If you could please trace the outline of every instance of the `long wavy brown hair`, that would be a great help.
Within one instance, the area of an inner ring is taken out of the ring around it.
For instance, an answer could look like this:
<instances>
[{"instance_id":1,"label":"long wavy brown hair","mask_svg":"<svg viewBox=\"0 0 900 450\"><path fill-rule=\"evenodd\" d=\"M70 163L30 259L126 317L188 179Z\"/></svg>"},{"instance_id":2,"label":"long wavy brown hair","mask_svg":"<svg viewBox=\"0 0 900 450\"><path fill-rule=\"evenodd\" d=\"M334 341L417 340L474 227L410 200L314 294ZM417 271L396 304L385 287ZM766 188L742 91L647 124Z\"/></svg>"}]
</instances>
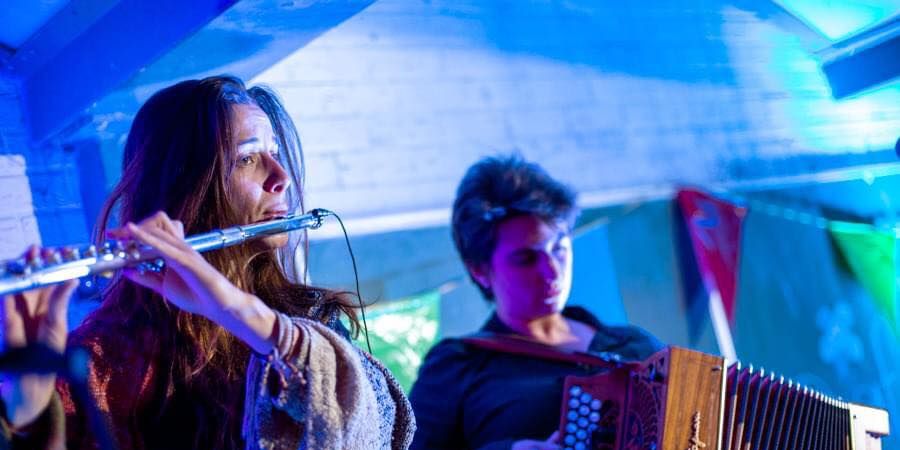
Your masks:
<instances>
[{"instance_id":1,"label":"long wavy brown hair","mask_svg":"<svg viewBox=\"0 0 900 450\"><path fill-rule=\"evenodd\" d=\"M268 115L280 145L280 162L293 179L286 199L295 210L302 211L303 156L298 134L285 109L273 92L263 87L247 88L238 78L223 76L180 82L153 95L137 113L125 145L122 177L102 210L96 234L101 241L107 228L130 221L135 223L158 211L164 211L172 218L183 222L186 236L240 223L240 212L232 210L227 182L236 156L236 136L232 135L233 105L256 104ZM194 448L243 448L240 435L246 367L251 350L220 326L200 316L181 311L151 291L122 278L115 278L106 290L102 304L84 323L77 335L121 333L134 348L126 350L143 354L152 367L152 401L133 417L150 447L173 445ZM250 246L237 246L203 255L235 285L262 298L272 308L291 315L308 316L326 322L341 314L348 316L354 334L358 331L352 299L346 294L308 286L294 261L298 248L307 246L303 233L291 237L285 249L257 251Z\"/></svg>"}]
</instances>

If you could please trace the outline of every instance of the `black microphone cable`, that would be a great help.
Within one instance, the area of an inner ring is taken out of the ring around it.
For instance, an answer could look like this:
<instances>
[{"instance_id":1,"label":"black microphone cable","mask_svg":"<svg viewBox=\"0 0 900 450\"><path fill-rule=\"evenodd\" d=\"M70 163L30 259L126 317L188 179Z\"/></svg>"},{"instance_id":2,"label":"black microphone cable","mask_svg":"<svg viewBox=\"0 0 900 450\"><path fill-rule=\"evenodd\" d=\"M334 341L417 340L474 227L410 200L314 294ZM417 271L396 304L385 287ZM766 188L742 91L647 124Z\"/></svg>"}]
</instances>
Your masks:
<instances>
[{"instance_id":1,"label":"black microphone cable","mask_svg":"<svg viewBox=\"0 0 900 450\"><path fill-rule=\"evenodd\" d=\"M339 215L329 210L320 208L316 208L309 212L317 217L334 216L337 220L341 228L351 260L354 275L356 292L360 308L363 325L363 333L365 337L367 347L370 354L374 354L370 343L365 312L365 305L362 300L357 265L347 231Z\"/></svg>"}]
</instances>

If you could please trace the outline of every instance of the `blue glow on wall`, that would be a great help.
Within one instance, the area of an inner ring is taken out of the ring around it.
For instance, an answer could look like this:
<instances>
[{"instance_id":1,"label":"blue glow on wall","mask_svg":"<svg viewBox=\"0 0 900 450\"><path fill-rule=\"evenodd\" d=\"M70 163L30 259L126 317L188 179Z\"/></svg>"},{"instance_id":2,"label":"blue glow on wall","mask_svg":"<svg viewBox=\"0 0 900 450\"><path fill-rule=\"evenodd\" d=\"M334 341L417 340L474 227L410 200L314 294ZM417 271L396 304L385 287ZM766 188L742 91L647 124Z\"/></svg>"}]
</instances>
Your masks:
<instances>
[{"instance_id":1,"label":"blue glow on wall","mask_svg":"<svg viewBox=\"0 0 900 450\"><path fill-rule=\"evenodd\" d=\"M782 97L767 102L768 116L772 123L787 130L793 151L835 154L858 153L891 149L897 137L896 105L900 104L900 84L896 81L838 101L831 96L829 83L821 70L820 61L804 47L797 36L765 22L749 21L740 25L747 34L760 44L754 53L735 53L733 63L747 67L753 71L744 74L744 88L752 87ZM751 67L755 60L758 67Z\"/></svg>"},{"instance_id":2,"label":"blue glow on wall","mask_svg":"<svg viewBox=\"0 0 900 450\"><path fill-rule=\"evenodd\" d=\"M845 38L900 12L900 1L896 0L776 0L777 3L789 11L809 26L834 42Z\"/></svg>"}]
</instances>

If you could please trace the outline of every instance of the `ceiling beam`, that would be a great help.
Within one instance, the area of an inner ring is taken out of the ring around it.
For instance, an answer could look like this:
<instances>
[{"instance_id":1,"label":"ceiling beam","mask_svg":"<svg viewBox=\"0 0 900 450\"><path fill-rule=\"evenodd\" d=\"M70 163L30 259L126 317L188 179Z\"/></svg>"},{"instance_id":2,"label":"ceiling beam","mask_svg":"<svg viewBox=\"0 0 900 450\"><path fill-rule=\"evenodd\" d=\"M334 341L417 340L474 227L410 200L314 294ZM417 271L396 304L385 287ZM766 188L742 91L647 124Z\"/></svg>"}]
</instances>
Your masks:
<instances>
[{"instance_id":1,"label":"ceiling beam","mask_svg":"<svg viewBox=\"0 0 900 450\"><path fill-rule=\"evenodd\" d=\"M142 71L121 88L129 96L136 97L133 92L152 92L170 84L188 78L198 78L225 73L237 76L245 80L252 78L371 5L375 0L347 0L339 1L321 0L298 2L279 0L242 0ZM113 110L102 104L98 106L98 112L118 111L117 99L112 99Z\"/></svg>"},{"instance_id":2,"label":"ceiling beam","mask_svg":"<svg viewBox=\"0 0 900 450\"><path fill-rule=\"evenodd\" d=\"M840 99L857 94L875 87L884 85L900 77L900 17L900 13L869 29L834 44L820 53L823 59L822 70L828 79L834 99Z\"/></svg>"},{"instance_id":3,"label":"ceiling beam","mask_svg":"<svg viewBox=\"0 0 900 450\"><path fill-rule=\"evenodd\" d=\"M109 92L127 81L149 64L162 56L234 4L237 0L193 0L188 4L180 0L122 0L117 2L87 0L74 2L63 10L22 47L12 62L14 73L22 82L25 111L33 141L41 142L62 129L73 119ZM81 15L72 15L73 7L88 11Z\"/></svg>"}]
</instances>

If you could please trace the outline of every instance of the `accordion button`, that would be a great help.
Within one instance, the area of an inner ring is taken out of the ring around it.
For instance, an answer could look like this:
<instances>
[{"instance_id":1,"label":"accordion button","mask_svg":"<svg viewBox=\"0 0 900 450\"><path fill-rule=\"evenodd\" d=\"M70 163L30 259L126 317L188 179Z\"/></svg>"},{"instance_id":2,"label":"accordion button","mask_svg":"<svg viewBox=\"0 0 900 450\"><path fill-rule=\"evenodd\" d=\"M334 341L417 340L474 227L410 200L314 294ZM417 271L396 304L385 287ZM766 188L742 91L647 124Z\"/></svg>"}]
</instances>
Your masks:
<instances>
[{"instance_id":1,"label":"accordion button","mask_svg":"<svg viewBox=\"0 0 900 450\"><path fill-rule=\"evenodd\" d=\"M582 418L578 418L577 423L580 428L587 428L587 427L589 423L587 418L581 417Z\"/></svg>"},{"instance_id":2,"label":"accordion button","mask_svg":"<svg viewBox=\"0 0 900 450\"><path fill-rule=\"evenodd\" d=\"M565 427L567 433L575 433L578 429L576 425L576 424L569 422L568 424L567 422L566 429Z\"/></svg>"},{"instance_id":3,"label":"accordion button","mask_svg":"<svg viewBox=\"0 0 900 450\"><path fill-rule=\"evenodd\" d=\"M584 404L580 406L578 410L579 414L583 416L587 416L590 412L590 408L586 405L585 406Z\"/></svg>"},{"instance_id":4,"label":"accordion button","mask_svg":"<svg viewBox=\"0 0 900 450\"><path fill-rule=\"evenodd\" d=\"M602 403L599 399L595 399L590 402L590 407L592 410L599 411L602 405Z\"/></svg>"},{"instance_id":5,"label":"accordion button","mask_svg":"<svg viewBox=\"0 0 900 450\"><path fill-rule=\"evenodd\" d=\"M599 422L600 417L599 413L595 412L591 412L588 418L590 422L594 423Z\"/></svg>"},{"instance_id":6,"label":"accordion button","mask_svg":"<svg viewBox=\"0 0 900 450\"><path fill-rule=\"evenodd\" d=\"M586 450L587 447L586 446L584 442L577 442L574 447L575 450Z\"/></svg>"},{"instance_id":7,"label":"accordion button","mask_svg":"<svg viewBox=\"0 0 900 450\"><path fill-rule=\"evenodd\" d=\"M578 430L575 434L576 438L579 440L585 440L587 437L587 431L585 430Z\"/></svg>"},{"instance_id":8,"label":"accordion button","mask_svg":"<svg viewBox=\"0 0 900 450\"><path fill-rule=\"evenodd\" d=\"M575 436L570 434L565 437L564 441L566 445L574 445L576 441Z\"/></svg>"},{"instance_id":9,"label":"accordion button","mask_svg":"<svg viewBox=\"0 0 900 450\"><path fill-rule=\"evenodd\" d=\"M569 392L572 397L577 396L581 394L582 393L582 389L580 386L576 385L570 388Z\"/></svg>"},{"instance_id":10,"label":"accordion button","mask_svg":"<svg viewBox=\"0 0 900 450\"><path fill-rule=\"evenodd\" d=\"M574 410L570 410L567 414L567 418L568 420L573 422L577 420L579 417L578 413Z\"/></svg>"},{"instance_id":11,"label":"accordion button","mask_svg":"<svg viewBox=\"0 0 900 450\"><path fill-rule=\"evenodd\" d=\"M574 398L570 398L568 405L572 408L578 408L581 402L579 401L577 397L572 397Z\"/></svg>"},{"instance_id":12,"label":"accordion button","mask_svg":"<svg viewBox=\"0 0 900 450\"><path fill-rule=\"evenodd\" d=\"M593 399L591 395L587 393L582 393L580 397L580 401L583 403L588 403Z\"/></svg>"}]
</instances>

